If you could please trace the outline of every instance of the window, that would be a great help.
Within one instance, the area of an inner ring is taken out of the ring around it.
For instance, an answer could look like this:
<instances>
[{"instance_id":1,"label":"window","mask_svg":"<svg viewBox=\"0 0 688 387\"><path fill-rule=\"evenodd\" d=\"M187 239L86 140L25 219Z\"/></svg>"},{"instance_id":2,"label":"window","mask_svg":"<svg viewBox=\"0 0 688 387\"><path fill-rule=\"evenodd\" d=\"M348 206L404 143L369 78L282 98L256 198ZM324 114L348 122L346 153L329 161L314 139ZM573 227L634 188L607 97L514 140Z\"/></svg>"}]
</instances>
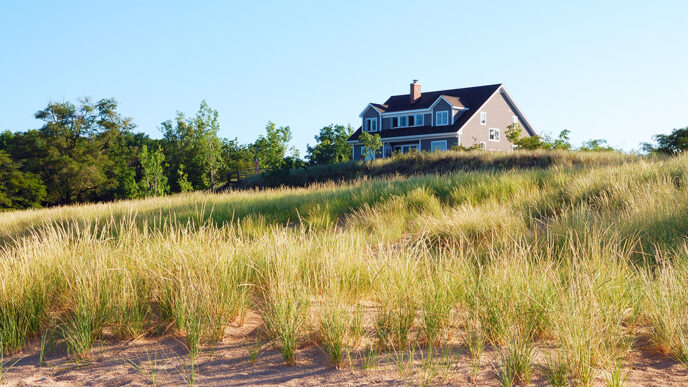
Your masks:
<instances>
[{"instance_id":1,"label":"window","mask_svg":"<svg viewBox=\"0 0 688 387\"><path fill-rule=\"evenodd\" d=\"M390 124L392 128L410 127L417 126L424 126L424 118L423 114L415 114L413 115L407 115L395 117L390 118Z\"/></svg>"},{"instance_id":2,"label":"window","mask_svg":"<svg viewBox=\"0 0 688 387\"><path fill-rule=\"evenodd\" d=\"M395 153L399 153L404 154L411 152L417 151L417 149L418 149L416 144L412 144L407 145L398 145L394 146L394 149Z\"/></svg>"},{"instance_id":3,"label":"window","mask_svg":"<svg viewBox=\"0 0 688 387\"><path fill-rule=\"evenodd\" d=\"M520 122L519 121L518 116L514 115L512 118L512 123L516 124Z\"/></svg>"},{"instance_id":4,"label":"window","mask_svg":"<svg viewBox=\"0 0 688 387\"><path fill-rule=\"evenodd\" d=\"M481 112L480 115L480 124L482 125L486 125L486 112Z\"/></svg>"},{"instance_id":5,"label":"window","mask_svg":"<svg viewBox=\"0 0 688 387\"><path fill-rule=\"evenodd\" d=\"M376 155L373 153L368 153L365 147L363 146L361 146L361 158L365 161L369 161L374 160Z\"/></svg>"},{"instance_id":6,"label":"window","mask_svg":"<svg viewBox=\"0 0 688 387\"><path fill-rule=\"evenodd\" d=\"M437 112L436 113L436 126L448 125L448 115L449 117L448 111L439 111Z\"/></svg>"},{"instance_id":7,"label":"window","mask_svg":"<svg viewBox=\"0 0 688 387\"><path fill-rule=\"evenodd\" d=\"M440 141L432 141L431 144L431 152L440 151L446 151L447 149L447 142L446 140L442 140Z\"/></svg>"},{"instance_id":8,"label":"window","mask_svg":"<svg viewBox=\"0 0 688 387\"><path fill-rule=\"evenodd\" d=\"M377 118L367 118L365 127L366 131L370 132L374 132L377 131Z\"/></svg>"},{"instance_id":9,"label":"window","mask_svg":"<svg viewBox=\"0 0 688 387\"><path fill-rule=\"evenodd\" d=\"M500 139L500 131L499 129L491 128L489 130L489 139L492 141L499 141Z\"/></svg>"},{"instance_id":10,"label":"window","mask_svg":"<svg viewBox=\"0 0 688 387\"><path fill-rule=\"evenodd\" d=\"M480 149L486 149L486 143L484 142L480 142L479 147L480 145Z\"/></svg>"}]
</instances>

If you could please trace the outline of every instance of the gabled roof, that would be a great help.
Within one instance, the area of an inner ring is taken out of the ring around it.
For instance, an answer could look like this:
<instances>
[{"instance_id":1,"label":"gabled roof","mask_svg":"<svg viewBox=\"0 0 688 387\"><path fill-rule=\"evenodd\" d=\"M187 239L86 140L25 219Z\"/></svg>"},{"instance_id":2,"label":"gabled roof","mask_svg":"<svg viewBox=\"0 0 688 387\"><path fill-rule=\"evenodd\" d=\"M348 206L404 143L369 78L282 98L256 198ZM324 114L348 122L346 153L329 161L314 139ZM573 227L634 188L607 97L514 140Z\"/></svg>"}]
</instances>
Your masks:
<instances>
[{"instance_id":1,"label":"gabled roof","mask_svg":"<svg viewBox=\"0 0 688 387\"><path fill-rule=\"evenodd\" d=\"M428 92L423 92L418 100L412 103L409 94L392 96L381 106L385 109L380 113L389 113L415 110L430 109L439 98L443 98L455 107L468 110L459 115L454 122L446 126L427 126L403 128L399 128L392 130L383 130L376 132L382 138L415 135L429 135L443 133L457 132L502 85L499 84ZM356 141L361 133L360 126L347 141ZM376 108L375 104L368 104Z\"/></svg>"},{"instance_id":2,"label":"gabled roof","mask_svg":"<svg viewBox=\"0 0 688 387\"><path fill-rule=\"evenodd\" d=\"M369 103L366 107L359 115L359 117L362 117L363 115L370 106L380 113L384 113L386 110L387 106L381 104L373 103Z\"/></svg>"},{"instance_id":3,"label":"gabled roof","mask_svg":"<svg viewBox=\"0 0 688 387\"><path fill-rule=\"evenodd\" d=\"M484 103L498 88L502 86L500 83L491 85L463 88L426 92L422 92L420 98L415 102L411 103L409 94L391 96L384 104L386 107L385 112L389 113L391 112L412 110L425 109L429 108L441 95L452 104L457 103L457 107L463 107L471 109L476 109Z\"/></svg>"}]
</instances>

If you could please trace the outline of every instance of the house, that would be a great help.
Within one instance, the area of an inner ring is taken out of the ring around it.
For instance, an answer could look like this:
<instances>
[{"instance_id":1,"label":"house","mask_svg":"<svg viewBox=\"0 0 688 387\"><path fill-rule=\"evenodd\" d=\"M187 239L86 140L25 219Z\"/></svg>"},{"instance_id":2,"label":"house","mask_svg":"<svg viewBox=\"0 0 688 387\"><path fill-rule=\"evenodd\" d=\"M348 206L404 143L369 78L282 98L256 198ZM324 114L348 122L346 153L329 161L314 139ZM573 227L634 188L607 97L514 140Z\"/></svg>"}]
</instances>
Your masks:
<instances>
[{"instance_id":1,"label":"house","mask_svg":"<svg viewBox=\"0 0 688 387\"><path fill-rule=\"evenodd\" d=\"M428 92L422 92L420 83L415 80L410 85L410 94L390 96L384 104L369 103L361 113L362 126L346 141L353 145L353 159L359 160L365 157L365 151L358 139L363 131L378 134L381 138L383 145L374 157L388 157L396 153L406 153L412 151L442 151L461 145L468 147L476 145L488 150L501 151L511 150L513 146L506 138L504 132L513 123L520 123L522 130L522 136L532 136L536 134L532 127L503 86L499 84Z\"/></svg>"}]
</instances>

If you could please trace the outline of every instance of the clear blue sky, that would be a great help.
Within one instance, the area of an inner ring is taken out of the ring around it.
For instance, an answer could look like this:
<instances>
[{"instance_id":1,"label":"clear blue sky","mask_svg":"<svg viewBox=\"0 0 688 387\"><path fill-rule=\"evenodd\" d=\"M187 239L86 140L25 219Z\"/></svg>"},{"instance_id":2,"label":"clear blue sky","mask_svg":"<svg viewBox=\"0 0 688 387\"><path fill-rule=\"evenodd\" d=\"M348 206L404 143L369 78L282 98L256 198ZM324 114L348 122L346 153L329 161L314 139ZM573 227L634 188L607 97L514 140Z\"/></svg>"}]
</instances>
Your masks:
<instances>
[{"instance_id":1,"label":"clear blue sky","mask_svg":"<svg viewBox=\"0 0 688 387\"><path fill-rule=\"evenodd\" d=\"M51 101L115 97L123 114L133 118L139 130L159 138L158 123L173 118L177 110L193 114L203 98L220 113L221 136L252 143L269 120L293 128L293 144L303 152L320 127L332 123L359 125L358 115L368 102L383 102L389 95L407 93L410 80L419 79L425 91L503 82L538 132L558 133L562 129L571 129L574 143L591 138L606 138L613 145L629 150L658 133L688 125L688 1L584 1L568 2L398 1L228 2L118 1L114 2L28 1L0 1L0 129L24 130L41 126L32 115Z\"/></svg>"}]
</instances>

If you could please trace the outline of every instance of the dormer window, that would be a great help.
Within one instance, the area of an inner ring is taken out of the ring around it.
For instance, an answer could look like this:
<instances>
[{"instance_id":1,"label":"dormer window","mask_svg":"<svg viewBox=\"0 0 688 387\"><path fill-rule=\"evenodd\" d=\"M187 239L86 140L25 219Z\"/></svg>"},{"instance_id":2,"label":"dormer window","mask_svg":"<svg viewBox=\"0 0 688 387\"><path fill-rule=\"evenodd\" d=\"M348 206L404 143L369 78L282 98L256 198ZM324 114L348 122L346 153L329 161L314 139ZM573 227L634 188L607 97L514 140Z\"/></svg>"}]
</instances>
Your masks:
<instances>
[{"instance_id":1,"label":"dormer window","mask_svg":"<svg viewBox=\"0 0 688 387\"><path fill-rule=\"evenodd\" d=\"M377 118L367 118L365 121L365 131L370 132L375 132L378 130L377 127Z\"/></svg>"},{"instance_id":2,"label":"dormer window","mask_svg":"<svg viewBox=\"0 0 688 387\"><path fill-rule=\"evenodd\" d=\"M449 123L449 112L445 110L446 111L440 111L436 112L436 126L441 126L448 125Z\"/></svg>"},{"instance_id":3,"label":"dormer window","mask_svg":"<svg viewBox=\"0 0 688 387\"><path fill-rule=\"evenodd\" d=\"M413 115L406 115L394 117L391 118L391 127L394 128L410 127L419 126L423 126L424 124L423 114L415 114Z\"/></svg>"}]
</instances>

